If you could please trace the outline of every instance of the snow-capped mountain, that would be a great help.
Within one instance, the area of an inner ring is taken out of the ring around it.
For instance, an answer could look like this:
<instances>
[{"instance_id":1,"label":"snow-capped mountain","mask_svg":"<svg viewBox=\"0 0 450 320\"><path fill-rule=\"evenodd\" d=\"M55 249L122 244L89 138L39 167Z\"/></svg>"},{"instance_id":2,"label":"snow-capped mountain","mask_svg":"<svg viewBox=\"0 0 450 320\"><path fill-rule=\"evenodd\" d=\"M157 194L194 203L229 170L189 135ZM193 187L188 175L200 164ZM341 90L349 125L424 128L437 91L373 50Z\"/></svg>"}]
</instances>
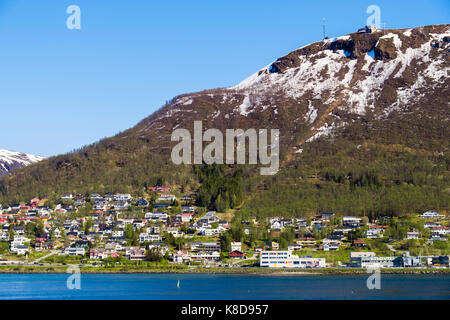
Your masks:
<instances>
[{"instance_id":1,"label":"snow-capped mountain","mask_svg":"<svg viewBox=\"0 0 450 320\"><path fill-rule=\"evenodd\" d=\"M320 153L314 147L320 144L320 138L329 137L340 138L356 148L352 158L358 157L367 162L364 151L374 146L383 146L383 152L396 153L407 152L414 155L448 156L450 148L449 104L450 90L450 24L395 30L376 30L372 32L356 32L335 38L322 40L299 48L278 59L235 86L179 95L132 128L73 153L51 158L0 180L0 192L8 196L26 192L31 196L42 189L67 192L63 187L69 184L87 192L99 184L114 191L118 181L128 186L143 184L145 173L163 171L168 176L181 168L170 161L171 147L177 143L171 140L171 133L178 128L184 128L193 133L194 121L202 121L203 129L216 128L225 133L225 129L280 129L280 168L294 166L296 161L305 161L313 167L320 164ZM349 162L348 166L357 166L356 162Z\"/></svg>"},{"instance_id":2,"label":"snow-capped mountain","mask_svg":"<svg viewBox=\"0 0 450 320\"><path fill-rule=\"evenodd\" d=\"M29 165L40 161L44 159L44 157L12 151L0 149L0 176L3 175L16 168L22 168Z\"/></svg>"},{"instance_id":3,"label":"snow-capped mountain","mask_svg":"<svg viewBox=\"0 0 450 320\"><path fill-rule=\"evenodd\" d=\"M134 129L136 135L148 137L146 133L162 138L173 129L191 121L185 121L193 118L207 122L206 126L219 128L240 126L258 128L281 128L285 146L290 145L294 152L301 150L301 146L323 135L329 135L357 120L367 121L368 117L372 120L389 121L400 114L415 112L427 113L439 110L448 116L448 98L450 66L450 25L435 25L411 29L391 30L376 30L369 33L359 32L321 41L301 47L261 69L234 87L210 90L178 96L163 108L143 121ZM167 139L161 145L167 145Z\"/></svg>"}]
</instances>

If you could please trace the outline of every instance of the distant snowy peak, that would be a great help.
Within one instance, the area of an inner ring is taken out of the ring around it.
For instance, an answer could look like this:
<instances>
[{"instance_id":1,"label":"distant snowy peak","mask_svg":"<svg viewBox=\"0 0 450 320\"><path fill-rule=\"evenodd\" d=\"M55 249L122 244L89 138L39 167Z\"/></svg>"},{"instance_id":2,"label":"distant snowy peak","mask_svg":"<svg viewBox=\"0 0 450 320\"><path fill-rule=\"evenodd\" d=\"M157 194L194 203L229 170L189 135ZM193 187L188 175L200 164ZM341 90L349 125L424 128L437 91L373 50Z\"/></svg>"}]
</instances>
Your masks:
<instances>
[{"instance_id":1,"label":"distant snowy peak","mask_svg":"<svg viewBox=\"0 0 450 320\"><path fill-rule=\"evenodd\" d=\"M12 151L0 149L0 176L6 174L12 170L12 169L21 168L40 161L44 159L44 157Z\"/></svg>"}]
</instances>

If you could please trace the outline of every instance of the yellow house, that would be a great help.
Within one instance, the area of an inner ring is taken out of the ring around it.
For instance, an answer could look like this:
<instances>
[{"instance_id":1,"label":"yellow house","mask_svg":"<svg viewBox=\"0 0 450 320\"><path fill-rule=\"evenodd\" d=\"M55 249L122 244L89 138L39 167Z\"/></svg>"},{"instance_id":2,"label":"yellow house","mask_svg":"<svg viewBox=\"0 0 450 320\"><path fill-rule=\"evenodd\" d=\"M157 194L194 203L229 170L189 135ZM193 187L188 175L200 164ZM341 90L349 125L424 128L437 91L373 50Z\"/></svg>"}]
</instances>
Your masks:
<instances>
[{"instance_id":1,"label":"yellow house","mask_svg":"<svg viewBox=\"0 0 450 320\"><path fill-rule=\"evenodd\" d=\"M303 247L311 246L315 246L316 244L316 240L313 238L300 238L301 239L297 239L295 242Z\"/></svg>"},{"instance_id":2,"label":"yellow house","mask_svg":"<svg viewBox=\"0 0 450 320\"><path fill-rule=\"evenodd\" d=\"M274 241L273 242L272 240L271 245L272 250L279 250L279 243L278 243Z\"/></svg>"}]
</instances>

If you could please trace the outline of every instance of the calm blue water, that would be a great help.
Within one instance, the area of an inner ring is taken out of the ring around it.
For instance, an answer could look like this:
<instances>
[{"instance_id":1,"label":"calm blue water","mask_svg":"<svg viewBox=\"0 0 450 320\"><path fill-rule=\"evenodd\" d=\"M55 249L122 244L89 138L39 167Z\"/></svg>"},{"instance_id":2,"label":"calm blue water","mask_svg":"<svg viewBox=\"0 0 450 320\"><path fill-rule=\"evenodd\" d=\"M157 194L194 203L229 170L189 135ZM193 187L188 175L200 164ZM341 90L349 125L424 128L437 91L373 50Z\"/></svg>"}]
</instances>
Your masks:
<instances>
[{"instance_id":1,"label":"calm blue water","mask_svg":"<svg viewBox=\"0 0 450 320\"><path fill-rule=\"evenodd\" d=\"M214 275L192 274L183 275L171 274L81 274L81 290L70 290L65 286L69 274L0 274L0 299L118 299L122 300L133 299L198 299L207 300L230 299L253 299L257 300L272 299L325 299L329 300L340 299L450 299L450 276L438 275L381 275L381 290L368 290L366 286L367 276L278 276L236 275ZM176 288L179 280L180 287Z\"/></svg>"}]
</instances>

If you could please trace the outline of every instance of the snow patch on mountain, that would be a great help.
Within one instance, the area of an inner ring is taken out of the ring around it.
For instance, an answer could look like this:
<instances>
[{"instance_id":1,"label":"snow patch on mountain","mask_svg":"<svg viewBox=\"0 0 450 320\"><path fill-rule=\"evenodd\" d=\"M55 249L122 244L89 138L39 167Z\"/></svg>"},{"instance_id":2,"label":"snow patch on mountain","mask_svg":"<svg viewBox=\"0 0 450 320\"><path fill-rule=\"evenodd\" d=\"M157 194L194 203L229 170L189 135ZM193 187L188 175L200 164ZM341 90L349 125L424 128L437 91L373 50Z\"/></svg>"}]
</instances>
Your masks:
<instances>
[{"instance_id":1,"label":"snow patch on mountain","mask_svg":"<svg viewBox=\"0 0 450 320\"><path fill-rule=\"evenodd\" d=\"M379 38L380 39L392 39L395 46L398 51L401 48L402 44L402 42L397 34L393 33L389 33Z\"/></svg>"},{"instance_id":2,"label":"snow patch on mountain","mask_svg":"<svg viewBox=\"0 0 450 320\"><path fill-rule=\"evenodd\" d=\"M243 100L242 104L238 107L240 111L240 114L245 116L248 115L249 112L248 109L251 105L250 99L249 95L246 95Z\"/></svg>"},{"instance_id":3,"label":"snow patch on mountain","mask_svg":"<svg viewBox=\"0 0 450 320\"><path fill-rule=\"evenodd\" d=\"M317 118L317 114L318 110L314 108L311 101L309 101L308 110L304 118L309 124L312 124L315 120Z\"/></svg>"}]
</instances>

